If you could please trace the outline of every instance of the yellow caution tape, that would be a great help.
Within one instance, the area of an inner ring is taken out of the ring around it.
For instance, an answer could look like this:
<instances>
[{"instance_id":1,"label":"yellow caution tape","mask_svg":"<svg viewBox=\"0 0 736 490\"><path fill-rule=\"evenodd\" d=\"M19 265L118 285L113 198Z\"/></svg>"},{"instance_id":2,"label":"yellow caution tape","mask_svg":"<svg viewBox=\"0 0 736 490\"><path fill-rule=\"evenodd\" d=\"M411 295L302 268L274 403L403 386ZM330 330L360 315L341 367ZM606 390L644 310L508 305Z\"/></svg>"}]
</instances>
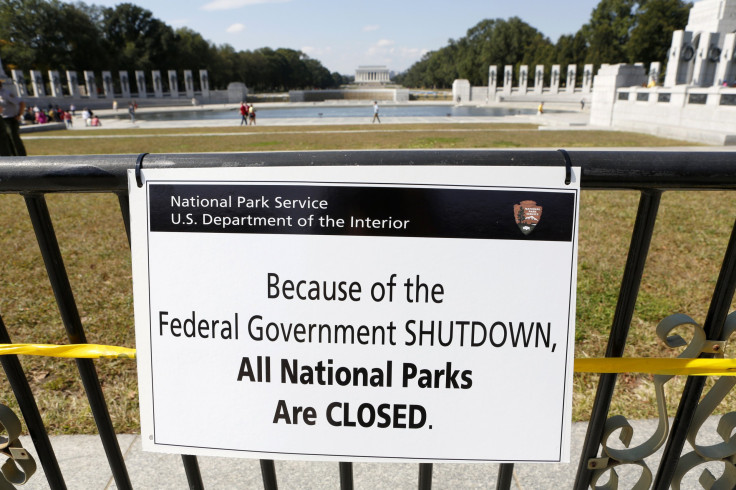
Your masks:
<instances>
[{"instance_id":1,"label":"yellow caution tape","mask_svg":"<svg viewBox=\"0 0 736 490\"><path fill-rule=\"evenodd\" d=\"M574 371L580 373L634 373L664 375L732 376L736 376L736 359L719 359L645 358L580 358L575 360ZM134 359L136 355L136 349L106 345L88 344L57 345L39 344L0 344L0 355L31 355L51 357L80 358L119 358Z\"/></svg>"},{"instance_id":2,"label":"yellow caution tape","mask_svg":"<svg viewBox=\"0 0 736 490\"><path fill-rule=\"evenodd\" d=\"M736 376L736 359L724 359L700 358L694 359L672 358L581 358L575 360L574 372L587 373L636 373L660 375L722 376Z\"/></svg>"},{"instance_id":3,"label":"yellow caution tape","mask_svg":"<svg viewBox=\"0 0 736 490\"><path fill-rule=\"evenodd\" d=\"M92 344L51 345L49 344L0 344L0 355L30 355L52 357L77 358L122 358L133 359L136 355L136 350L131 348Z\"/></svg>"}]
</instances>

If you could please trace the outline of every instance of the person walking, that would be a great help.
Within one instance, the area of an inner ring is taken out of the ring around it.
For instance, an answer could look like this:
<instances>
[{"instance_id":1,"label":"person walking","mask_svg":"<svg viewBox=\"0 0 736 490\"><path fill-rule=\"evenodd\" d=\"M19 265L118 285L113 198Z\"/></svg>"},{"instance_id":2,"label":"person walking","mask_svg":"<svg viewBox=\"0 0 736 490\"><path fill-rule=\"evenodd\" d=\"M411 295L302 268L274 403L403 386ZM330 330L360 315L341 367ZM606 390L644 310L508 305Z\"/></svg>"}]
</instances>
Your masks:
<instances>
[{"instance_id":1,"label":"person walking","mask_svg":"<svg viewBox=\"0 0 736 490\"><path fill-rule=\"evenodd\" d=\"M256 112L252 104L251 103L248 107L248 113L251 126L252 125L256 125Z\"/></svg>"},{"instance_id":2,"label":"person walking","mask_svg":"<svg viewBox=\"0 0 736 490\"><path fill-rule=\"evenodd\" d=\"M376 100L375 102L374 100L373 112L373 116L372 123L376 123L376 119L380 125L379 111L379 107Z\"/></svg>"},{"instance_id":3,"label":"person walking","mask_svg":"<svg viewBox=\"0 0 736 490\"><path fill-rule=\"evenodd\" d=\"M128 112L132 123L135 124L135 111L136 107L134 103L131 101L128 106Z\"/></svg>"},{"instance_id":4,"label":"person walking","mask_svg":"<svg viewBox=\"0 0 736 490\"><path fill-rule=\"evenodd\" d=\"M240 125L248 125L248 116L249 110L248 108L243 101L240 106L239 111L241 115L241 120Z\"/></svg>"},{"instance_id":5,"label":"person walking","mask_svg":"<svg viewBox=\"0 0 736 490\"><path fill-rule=\"evenodd\" d=\"M0 107L2 119L2 126L0 129L0 155L7 156L26 156L27 154L19 134L19 121L23 114L25 108L25 104L14 92L3 86L2 80L0 80Z\"/></svg>"}]
</instances>

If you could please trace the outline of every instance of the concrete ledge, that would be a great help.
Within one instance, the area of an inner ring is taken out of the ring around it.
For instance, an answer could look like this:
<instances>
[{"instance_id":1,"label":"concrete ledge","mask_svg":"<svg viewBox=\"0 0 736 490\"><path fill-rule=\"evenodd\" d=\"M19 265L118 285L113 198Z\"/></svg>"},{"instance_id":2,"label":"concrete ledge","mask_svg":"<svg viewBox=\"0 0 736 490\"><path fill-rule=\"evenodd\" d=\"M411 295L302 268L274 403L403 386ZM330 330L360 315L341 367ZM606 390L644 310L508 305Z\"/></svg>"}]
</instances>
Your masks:
<instances>
[{"instance_id":1,"label":"concrete ledge","mask_svg":"<svg viewBox=\"0 0 736 490\"><path fill-rule=\"evenodd\" d=\"M20 126L19 131L21 134L42 132L60 130L66 130L66 125L62 122L55 122L53 123L40 124L28 125Z\"/></svg>"}]
</instances>

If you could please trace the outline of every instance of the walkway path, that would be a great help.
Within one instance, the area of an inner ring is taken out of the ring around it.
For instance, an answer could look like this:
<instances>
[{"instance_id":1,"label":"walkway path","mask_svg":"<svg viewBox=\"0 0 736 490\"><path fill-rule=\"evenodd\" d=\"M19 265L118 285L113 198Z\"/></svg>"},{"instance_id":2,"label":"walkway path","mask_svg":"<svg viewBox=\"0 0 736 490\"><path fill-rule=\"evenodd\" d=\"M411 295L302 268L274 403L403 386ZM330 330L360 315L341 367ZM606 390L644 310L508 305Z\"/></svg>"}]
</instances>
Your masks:
<instances>
[{"instance_id":1,"label":"walkway path","mask_svg":"<svg viewBox=\"0 0 736 490\"><path fill-rule=\"evenodd\" d=\"M58 436L51 439L68 487L72 489L106 489L117 488L112 480L99 439L95 436ZM133 487L137 489L183 489L188 487L180 456L142 452L139 435L119 435L118 439L125 457ZM572 430L572 462L568 464L515 464L513 489L522 490L570 489L573 484L587 423L574 423ZM222 489L262 489L260 467L257 460L230 458L200 457L199 462L205 488ZM314 462L277 461L276 466L279 489L339 489L338 463ZM388 490L413 489L417 487L418 465L394 463L354 463L355 489ZM498 464L448 464L433 465L433 489L495 489ZM642 442L653 434L657 424L656 420L631 421L634 431L633 446ZM631 488L640 474L639 466L627 466L618 468L620 480L619 488ZM701 431L698 442L702 444L722 442L716 432L717 418L711 417ZM23 489L43 489L48 488L39 463L39 470ZM700 467L687 475L681 488L699 488L698 479L704 467ZM655 474L662 454L661 450L646 461ZM723 463L709 463L707 467L717 476L722 472ZM23 445L36 455L29 437L22 437ZM525 434L530 440L533 445L533 435Z\"/></svg>"}]
</instances>

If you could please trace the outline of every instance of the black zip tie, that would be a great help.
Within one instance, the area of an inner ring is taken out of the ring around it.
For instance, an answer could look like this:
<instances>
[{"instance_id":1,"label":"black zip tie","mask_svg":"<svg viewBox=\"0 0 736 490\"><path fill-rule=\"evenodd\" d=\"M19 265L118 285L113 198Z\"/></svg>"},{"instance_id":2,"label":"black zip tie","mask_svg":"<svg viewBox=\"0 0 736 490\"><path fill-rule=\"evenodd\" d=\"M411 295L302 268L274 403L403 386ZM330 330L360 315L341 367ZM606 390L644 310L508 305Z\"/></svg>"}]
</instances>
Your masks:
<instances>
[{"instance_id":1,"label":"black zip tie","mask_svg":"<svg viewBox=\"0 0 736 490\"><path fill-rule=\"evenodd\" d=\"M143 185L141 173L143 161L144 157L150 153L142 153L138 155L135 166L135 172L137 185L140 189Z\"/></svg>"},{"instance_id":2,"label":"black zip tie","mask_svg":"<svg viewBox=\"0 0 736 490\"><path fill-rule=\"evenodd\" d=\"M565 160L566 174L565 181L565 185L570 185L571 181L572 167L571 159L567 151L563 149L556 150L561 153Z\"/></svg>"}]
</instances>

